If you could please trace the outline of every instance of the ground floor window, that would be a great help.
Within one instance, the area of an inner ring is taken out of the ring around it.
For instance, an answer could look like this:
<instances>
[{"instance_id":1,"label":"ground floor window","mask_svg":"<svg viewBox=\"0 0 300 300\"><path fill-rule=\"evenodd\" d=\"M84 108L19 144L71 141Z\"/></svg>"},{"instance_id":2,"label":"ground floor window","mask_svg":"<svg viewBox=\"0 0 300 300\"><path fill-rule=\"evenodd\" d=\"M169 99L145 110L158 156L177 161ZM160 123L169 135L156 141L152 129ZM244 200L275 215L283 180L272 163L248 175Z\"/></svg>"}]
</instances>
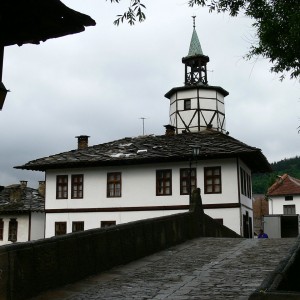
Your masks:
<instances>
[{"instance_id":1,"label":"ground floor window","mask_svg":"<svg viewBox=\"0 0 300 300\"><path fill-rule=\"evenodd\" d=\"M67 233L67 223L65 222L55 222L55 236L59 235L63 235Z\"/></svg>"},{"instance_id":2,"label":"ground floor window","mask_svg":"<svg viewBox=\"0 0 300 300\"><path fill-rule=\"evenodd\" d=\"M3 219L0 219L0 240L3 240L3 238L4 224Z\"/></svg>"},{"instance_id":3,"label":"ground floor window","mask_svg":"<svg viewBox=\"0 0 300 300\"><path fill-rule=\"evenodd\" d=\"M288 215L296 214L296 210L295 205L284 205L283 208L283 214Z\"/></svg>"},{"instance_id":4,"label":"ground floor window","mask_svg":"<svg viewBox=\"0 0 300 300\"><path fill-rule=\"evenodd\" d=\"M12 218L11 220L10 218L9 224L8 241L15 242L17 241L17 237L18 223L16 219Z\"/></svg>"},{"instance_id":5,"label":"ground floor window","mask_svg":"<svg viewBox=\"0 0 300 300\"><path fill-rule=\"evenodd\" d=\"M72 222L72 232L84 231L84 222L82 221L76 221Z\"/></svg>"},{"instance_id":6,"label":"ground floor window","mask_svg":"<svg viewBox=\"0 0 300 300\"><path fill-rule=\"evenodd\" d=\"M101 226L100 224L101 228L108 227L115 225L116 225L116 221L101 221Z\"/></svg>"}]
</instances>

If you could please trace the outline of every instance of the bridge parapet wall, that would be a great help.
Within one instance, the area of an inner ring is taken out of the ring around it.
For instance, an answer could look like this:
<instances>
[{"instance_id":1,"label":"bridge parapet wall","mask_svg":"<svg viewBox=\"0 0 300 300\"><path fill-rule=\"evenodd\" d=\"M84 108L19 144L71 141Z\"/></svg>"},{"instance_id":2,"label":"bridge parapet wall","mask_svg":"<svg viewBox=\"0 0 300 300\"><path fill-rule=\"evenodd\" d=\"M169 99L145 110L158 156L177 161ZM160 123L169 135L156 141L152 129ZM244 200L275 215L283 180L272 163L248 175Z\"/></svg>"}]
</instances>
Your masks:
<instances>
[{"instance_id":1,"label":"bridge parapet wall","mask_svg":"<svg viewBox=\"0 0 300 300\"><path fill-rule=\"evenodd\" d=\"M0 247L0 300L23 300L34 296L43 291L77 281L87 276L107 270L115 266L127 263L196 237L241 237L233 231L216 222L211 218L203 213L200 194L199 190L194 193L191 208L189 212L162 217L132 222L106 228L94 229L30 242L11 244Z\"/></svg>"}]
</instances>

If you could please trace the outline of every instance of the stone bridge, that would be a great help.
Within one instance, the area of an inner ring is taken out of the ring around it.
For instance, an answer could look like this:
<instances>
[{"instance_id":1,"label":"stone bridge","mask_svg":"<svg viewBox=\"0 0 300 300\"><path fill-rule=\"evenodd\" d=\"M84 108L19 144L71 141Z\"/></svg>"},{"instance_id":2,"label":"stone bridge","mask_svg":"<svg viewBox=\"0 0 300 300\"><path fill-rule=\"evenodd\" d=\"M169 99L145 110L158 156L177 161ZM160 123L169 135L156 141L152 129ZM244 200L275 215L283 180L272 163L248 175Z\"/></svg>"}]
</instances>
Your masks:
<instances>
[{"instance_id":1,"label":"stone bridge","mask_svg":"<svg viewBox=\"0 0 300 300\"><path fill-rule=\"evenodd\" d=\"M54 299L61 300L128 299L178 299L182 300L189 299L247 299L276 268L281 260L288 254L290 249L295 243L296 239L263 239L223 238L197 238L184 243L122 266L116 267L110 270L75 283L64 286L58 289L51 290L32 299L37 300L47 300ZM278 299L291 299L283 297Z\"/></svg>"},{"instance_id":2,"label":"stone bridge","mask_svg":"<svg viewBox=\"0 0 300 300\"><path fill-rule=\"evenodd\" d=\"M244 239L203 213L201 202L200 191L196 190L193 194L189 212L123 224L104 229L94 229L31 242L10 244L0 247L0 300L51 299L109 299L247 299L250 295L252 299L300 299L300 280L299 276L300 262L300 239Z\"/></svg>"}]
</instances>

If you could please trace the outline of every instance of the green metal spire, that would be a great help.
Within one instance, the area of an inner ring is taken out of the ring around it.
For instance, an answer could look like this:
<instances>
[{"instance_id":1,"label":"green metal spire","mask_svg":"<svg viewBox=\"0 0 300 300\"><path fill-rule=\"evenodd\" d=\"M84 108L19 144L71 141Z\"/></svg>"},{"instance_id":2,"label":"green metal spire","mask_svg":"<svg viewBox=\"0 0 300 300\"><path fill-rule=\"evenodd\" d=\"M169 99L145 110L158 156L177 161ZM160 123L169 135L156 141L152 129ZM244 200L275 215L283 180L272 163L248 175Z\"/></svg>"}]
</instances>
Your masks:
<instances>
[{"instance_id":1,"label":"green metal spire","mask_svg":"<svg viewBox=\"0 0 300 300\"><path fill-rule=\"evenodd\" d=\"M187 57L198 55L203 55L203 53L199 40L195 27L195 16L193 16L193 32L190 44L189 52Z\"/></svg>"}]
</instances>

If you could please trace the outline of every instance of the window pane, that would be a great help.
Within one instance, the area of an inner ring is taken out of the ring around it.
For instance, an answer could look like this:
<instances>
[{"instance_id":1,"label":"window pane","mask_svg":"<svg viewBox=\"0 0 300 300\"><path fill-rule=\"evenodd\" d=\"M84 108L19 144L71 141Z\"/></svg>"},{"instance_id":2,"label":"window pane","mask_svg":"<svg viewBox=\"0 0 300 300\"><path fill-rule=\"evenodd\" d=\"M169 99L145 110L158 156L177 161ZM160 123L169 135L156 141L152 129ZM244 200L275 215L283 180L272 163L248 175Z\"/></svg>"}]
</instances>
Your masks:
<instances>
[{"instance_id":1,"label":"window pane","mask_svg":"<svg viewBox=\"0 0 300 300\"><path fill-rule=\"evenodd\" d=\"M116 172L114 173L108 173L107 176L107 197L121 197L121 174L120 172Z\"/></svg>"},{"instance_id":2,"label":"window pane","mask_svg":"<svg viewBox=\"0 0 300 300\"><path fill-rule=\"evenodd\" d=\"M207 193L220 193L222 192L221 179L221 167L205 167L204 170L204 192Z\"/></svg>"}]
</instances>

